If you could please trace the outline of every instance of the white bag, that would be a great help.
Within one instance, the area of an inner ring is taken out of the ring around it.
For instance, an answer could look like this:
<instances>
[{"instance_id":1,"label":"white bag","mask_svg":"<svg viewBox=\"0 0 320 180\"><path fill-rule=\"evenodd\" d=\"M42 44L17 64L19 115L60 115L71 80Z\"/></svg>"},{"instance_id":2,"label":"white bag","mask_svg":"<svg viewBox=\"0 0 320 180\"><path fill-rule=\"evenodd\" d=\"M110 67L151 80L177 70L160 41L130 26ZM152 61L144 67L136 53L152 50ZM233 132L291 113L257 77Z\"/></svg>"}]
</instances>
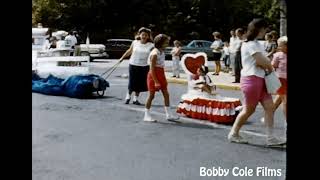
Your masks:
<instances>
[{"instance_id":1,"label":"white bag","mask_svg":"<svg viewBox=\"0 0 320 180\"><path fill-rule=\"evenodd\" d=\"M265 79L265 80L267 91L270 94L276 94L278 89L281 87L281 83L279 79L276 75L274 71L268 74L266 74Z\"/></svg>"}]
</instances>

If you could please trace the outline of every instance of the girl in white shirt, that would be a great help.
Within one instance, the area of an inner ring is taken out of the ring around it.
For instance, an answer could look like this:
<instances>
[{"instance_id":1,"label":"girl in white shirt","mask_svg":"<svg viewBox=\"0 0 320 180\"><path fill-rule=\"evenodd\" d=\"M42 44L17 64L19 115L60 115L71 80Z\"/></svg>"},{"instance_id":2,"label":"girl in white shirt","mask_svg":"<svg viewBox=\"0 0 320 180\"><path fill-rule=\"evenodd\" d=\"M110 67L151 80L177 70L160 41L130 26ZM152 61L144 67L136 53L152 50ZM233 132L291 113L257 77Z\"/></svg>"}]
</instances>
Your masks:
<instances>
[{"instance_id":1,"label":"girl in white shirt","mask_svg":"<svg viewBox=\"0 0 320 180\"><path fill-rule=\"evenodd\" d=\"M169 108L170 104L169 97L169 93L167 87L168 84L166 78L164 70L165 62L165 58L164 49L168 46L170 37L164 34L160 34L155 37L154 42L155 47L151 52L148 59L149 61L150 66L150 70L148 74L147 80L149 95L145 106L145 110L144 121L153 122L157 121L151 116L150 111L151 105L155 95L155 92L161 90L164 99L166 118L167 120L172 121L179 119L179 117L173 116Z\"/></svg>"},{"instance_id":2,"label":"girl in white shirt","mask_svg":"<svg viewBox=\"0 0 320 180\"><path fill-rule=\"evenodd\" d=\"M143 27L139 29L138 34L137 40L133 41L130 47L123 55L120 59L119 61L122 62L124 58L125 58L131 55L131 56L129 60L129 76L128 91L125 98L125 104L129 104L131 97L132 92L135 92L135 96L133 96L133 104L140 105L142 104L138 101L138 97L140 93L140 92L144 92L148 90L146 81L147 79L147 75L149 71L149 66L147 62L148 57L150 53L154 46L152 42L151 34L151 30Z\"/></svg>"},{"instance_id":3,"label":"girl in white shirt","mask_svg":"<svg viewBox=\"0 0 320 180\"><path fill-rule=\"evenodd\" d=\"M247 39L242 45L241 50L242 64L243 68L241 71L241 77L240 84L241 90L244 96L243 110L238 115L228 136L228 140L232 142L241 143L248 143L248 141L242 138L239 134L240 129L242 126L255 111L256 106L260 102L263 106L267 128L267 145L278 145L282 143L279 139L275 138L273 134L273 118L274 114L273 109L273 103L271 95L267 93L266 87L264 79L265 75L265 71L271 72L273 69L269 59L267 57L262 45L258 41L259 38L263 38L266 32L267 23L262 19L255 19L249 23L248 28L247 35Z\"/></svg>"}]
</instances>

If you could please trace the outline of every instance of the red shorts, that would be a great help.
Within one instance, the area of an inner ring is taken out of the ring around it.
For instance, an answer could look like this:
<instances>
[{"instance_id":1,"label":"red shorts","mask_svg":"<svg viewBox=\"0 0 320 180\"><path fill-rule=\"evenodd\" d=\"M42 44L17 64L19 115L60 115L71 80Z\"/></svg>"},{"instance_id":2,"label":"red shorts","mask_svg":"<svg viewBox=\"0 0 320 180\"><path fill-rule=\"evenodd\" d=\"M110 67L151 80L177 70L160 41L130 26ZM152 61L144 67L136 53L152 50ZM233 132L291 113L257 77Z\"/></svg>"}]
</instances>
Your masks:
<instances>
[{"instance_id":1,"label":"red shorts","mask_svg":"<svg viewBox=\"0 0 320 180\"><path fill-rule=\"evenodd\" d=\"M241 77L240 83L241 89L243 93L244 97L244 105L248 105L255 106L260 102L263 102L267 100L272 100L272 97L267 91L264 78L259 77L255 76L244 76L246 77Z\"/></svg>"},{"instance_id":2,"label":"red shorts","mask_svg":"<svg viewBox=\"0 0 320 180\"><path fill-rule=\"evenodd\" d=\"M148 90L151 92L153 92L161 90L167 90L167 83L168 85L165 75L164 68L156 67L155 68L155 73L160 85L161 85L160 88L156 88L155 85L155 83L152 77L151 70L148 72L147 80Z\"/></svg>"},{"instance_id":3,"label":"red shorts","mask_svg":"<svg viewBox=\"0 0 320 180\"><path fill-rule=\"evenodd\" d=\"M287 79L281 78L279 78L279 79L281 83L281 87L278 89L277 94L282 95L288 94L287 93Z\"/></svg>"}]
</instances>

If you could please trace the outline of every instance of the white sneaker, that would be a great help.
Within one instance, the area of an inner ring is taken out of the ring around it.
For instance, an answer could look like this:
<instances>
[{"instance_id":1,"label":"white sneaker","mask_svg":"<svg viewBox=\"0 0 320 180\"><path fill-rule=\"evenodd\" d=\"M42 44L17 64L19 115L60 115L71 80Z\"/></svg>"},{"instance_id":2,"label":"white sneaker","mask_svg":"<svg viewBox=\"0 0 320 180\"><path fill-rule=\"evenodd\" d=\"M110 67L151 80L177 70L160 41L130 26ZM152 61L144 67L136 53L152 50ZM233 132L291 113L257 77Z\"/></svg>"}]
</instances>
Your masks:
<instances>
[{"instance_id":1,"label":"white sneaker","mask_svg":"<svg viewBox=\"0 0 320 180\"><path fill-rule=\"evenodd\" d=\"M143 121L148 122L156 122L157 120L151 117L152 116L145 115Z\"/></svg>"},{"instance_id":2,"label":"white sneaker","mask_svg":"<svg viewBox=\"0 0 320 180\"><path fill-rule=\"evenodd\" d=\"M179 119L179 117L178 116L168 115L166 116L166 120L171 121L175 121Z\"/></svg>"},{"instance_id":3,"label":"white sneaker","mask_svg":"<svg viewBox=\"0 0 320 180\"><path fill-rule=\"evenodd\" d=\"M279 138L273 137L275 136L269 136L271 137L267 137L267 144L266 142L267 146L275 146L282 145L286 144L286 141Z\"/></svg>"},{"instance_id":4,"label":"white sneaker","mask_svg":"<svg viewBox=\"0 0 320 180\"><path fill-rule=\"evenodd\" d=\"M248 141L244 139L244 138L239 135L237 135L229 133L228 136L228 140L231 142L239 143L246 144L248 143Z\"/></svg>"},{"instance_id":5,"label":"white sneaker","mask_svg":"<svg viewBox=\"0 0 320 180\"><path fill-rule=\"evenodd\" d=\"M235 111L237 111L241 112L243 108L243 106L239 106L235 108Z\"/></svg>"}]
</instances>

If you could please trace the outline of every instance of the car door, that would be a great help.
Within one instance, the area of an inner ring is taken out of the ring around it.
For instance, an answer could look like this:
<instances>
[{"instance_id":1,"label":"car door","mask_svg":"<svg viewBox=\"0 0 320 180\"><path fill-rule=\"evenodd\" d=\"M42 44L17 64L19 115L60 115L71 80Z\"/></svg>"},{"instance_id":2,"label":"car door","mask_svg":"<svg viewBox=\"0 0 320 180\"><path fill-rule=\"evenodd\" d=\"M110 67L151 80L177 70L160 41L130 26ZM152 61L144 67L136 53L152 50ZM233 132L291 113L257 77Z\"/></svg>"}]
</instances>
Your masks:
<instances>
[{"instance_id":1,"label":"car door","mask_svg":"<svg viewBox=\"0 0 320 180\"><path fill-rule=\"evenodd\" d=\"M206 56L210 58L213 57L213 55L212 48L210 48L211 44L213 43L209 41L205 41L204 43L203 41L204 46L203 48L203 52L204 52L208 55Z\"/></svg>"}]
</instances>

